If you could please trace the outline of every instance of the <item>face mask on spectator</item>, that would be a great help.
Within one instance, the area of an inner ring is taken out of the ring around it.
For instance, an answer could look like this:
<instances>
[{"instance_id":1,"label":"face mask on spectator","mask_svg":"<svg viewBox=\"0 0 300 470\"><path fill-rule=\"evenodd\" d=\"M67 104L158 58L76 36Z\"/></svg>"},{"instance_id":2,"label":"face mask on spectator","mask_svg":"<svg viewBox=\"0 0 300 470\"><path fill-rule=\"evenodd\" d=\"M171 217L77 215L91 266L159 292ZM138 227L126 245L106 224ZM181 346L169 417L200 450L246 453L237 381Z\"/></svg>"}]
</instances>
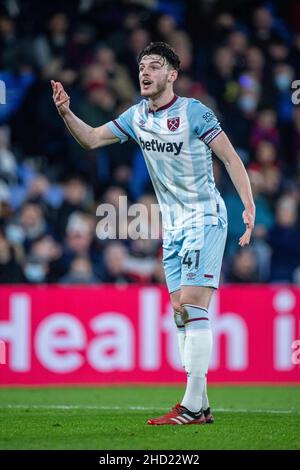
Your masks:
<instances>
[{"instance_id":1,"label":"face mask on spectator","mask_svg":"<svg viewBox=\"0 0 300 470\"><path fill-rule=\"evenodd\" d=\"M255 97L251 96L242 96L239 100L239 106L242 111L249 112L255 111L255 110L257 106L257 101Z\"/></svg>"},{"instance_id":2,"label":"face mask on spectator","mask_svg":"<svg viewBox=\"0 0 300 470\"><path fill-rule=\"evenodd\" d=\"M45 280L46 274L44 267L40 264L36 263L27 263L24 270L25 272L26 277L29 282L40 283L44 281Z\"/></svg>"},{"instance_id":3,"label":"face mask on spectator","mask_svg":"<svg viewBox=\"0 0 300 470\"><path fill-rule=\"evenodd\" d=\"M289 75L285 74L280 74L275 77L275 81L277 88L281 91L285 91L290 88L291 83L291 79Z\"/></svg>"},{"instance_id":4,"label":"face mask on spectator","mask_svg":"<svg viewBox=\"0 0 300 470\"><path fill-rule=\"evenodd\" d=\"M6 231L6 235L8 239L12 244L17 244L15 245L21 244L23 243L25 236L24 230L20 227L17 225L12 225L14 224L7 226Z\"/></svg>"}]
</instances>

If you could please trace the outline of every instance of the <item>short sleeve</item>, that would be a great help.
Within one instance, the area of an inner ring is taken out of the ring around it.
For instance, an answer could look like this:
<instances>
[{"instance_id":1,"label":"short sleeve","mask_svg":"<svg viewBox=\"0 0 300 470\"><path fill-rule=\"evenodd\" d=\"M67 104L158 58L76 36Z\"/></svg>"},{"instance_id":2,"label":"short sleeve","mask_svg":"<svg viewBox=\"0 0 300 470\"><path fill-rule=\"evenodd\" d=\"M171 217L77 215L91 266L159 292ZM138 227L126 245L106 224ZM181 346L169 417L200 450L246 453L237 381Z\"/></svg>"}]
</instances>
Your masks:
<instances>
[{"instance_id":1,"label":"short sleeve","mask_svg":"<svg viewBox=\"0 0 300 470\"><path fill-rule=\"evenodd\" d=\"M192 132L201 140L208 145L216 136L222 132L221 126L217 118L212 110L197 100L193 99L189 104L188 113L188 118L192 128Z\"/></svg>"},{"instance_id":2,"label":"short sleeve","mask_svg":"<svg viewBox=\"0 0 300 470\"><path fill-rule=\"evenodd\" d=\"M133 130L133 117L136 106L132 106L118 117L116 120L111 121L106 124L113 134L120 139L121 143L123 143L132 138L136 140L135 134Z\"/></svg>"}]
</instances>

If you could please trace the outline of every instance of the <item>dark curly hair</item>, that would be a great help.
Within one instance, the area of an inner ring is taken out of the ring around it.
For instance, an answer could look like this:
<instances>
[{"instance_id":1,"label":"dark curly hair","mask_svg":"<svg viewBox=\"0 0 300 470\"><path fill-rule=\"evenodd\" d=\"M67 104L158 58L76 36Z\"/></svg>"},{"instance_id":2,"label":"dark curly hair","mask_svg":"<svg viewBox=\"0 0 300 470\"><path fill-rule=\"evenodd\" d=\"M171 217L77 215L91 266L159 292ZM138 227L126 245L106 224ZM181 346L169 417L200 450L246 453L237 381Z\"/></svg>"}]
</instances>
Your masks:
<instances>
[{"instance_id":1,"label":"dark curly hair","mask_svg":"<svg viewBox=\"0 0 300 470\"><path fill-rule=\"evenodd\" d=\"M153 55L158 55L162 57L174 70L179 70L180 66L180 60L174 49L171 46L164 42L152 42L140 52L137 59L138 65L144 56Z\"/></svg>"}]
</instances>

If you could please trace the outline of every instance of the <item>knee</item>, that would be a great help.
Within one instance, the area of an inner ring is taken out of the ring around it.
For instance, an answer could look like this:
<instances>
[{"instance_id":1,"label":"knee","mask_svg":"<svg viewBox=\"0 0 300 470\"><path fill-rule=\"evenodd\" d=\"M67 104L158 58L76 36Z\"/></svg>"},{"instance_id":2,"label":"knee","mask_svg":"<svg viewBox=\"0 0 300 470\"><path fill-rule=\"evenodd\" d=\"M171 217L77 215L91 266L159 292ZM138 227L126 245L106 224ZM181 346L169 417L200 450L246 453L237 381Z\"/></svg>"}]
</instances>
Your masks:
<instances>
[{"instance_id":1,"label":"knee","mask_svg":"<svg viewBox=\"0 0 300 470\"><path fill-rule=\"evenodd\" d=\"M179 301L173 301L172 304L172 306L174 313L179 312L181 313L182 309L181 305Z\"/></svg>"},{"instance_id":2,"label":"knee","mask_svg":"<svg viewBox=\"0 0 300 470\"><path fill-rule=\"evenodd\" d=\"M214 289L210 287L196 287L186 287L182 289L180 293L179 300L180 305L188 304L202 308L208 309L210 303L211 297L214 291Z\"/></svg>"},{"instance_id":3,"label":"knee","mask_svg":"<svg viewBox=\"0 0 300 470\"><path fill-rule=\"evenodd\" d=\"M184 304L189 304L197 306L199 305L199 296L191 294L192 293L187 294L183 294L185 293L181 294L179 302L181 310Z\"/></svg>"}]
</instances>

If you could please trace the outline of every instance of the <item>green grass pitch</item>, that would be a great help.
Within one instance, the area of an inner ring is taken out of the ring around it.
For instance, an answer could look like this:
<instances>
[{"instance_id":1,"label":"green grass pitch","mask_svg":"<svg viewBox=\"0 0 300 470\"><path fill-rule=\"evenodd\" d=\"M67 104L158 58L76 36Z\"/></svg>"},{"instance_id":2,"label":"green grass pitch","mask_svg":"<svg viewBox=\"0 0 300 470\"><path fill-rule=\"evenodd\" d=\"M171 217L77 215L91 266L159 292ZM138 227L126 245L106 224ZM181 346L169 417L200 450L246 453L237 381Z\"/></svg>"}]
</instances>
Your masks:
<instances>
[{"instance_id":1,"label":"green grass pitch","mask_svg":"<svg viewBox=\"0 0 300 470\"><path fill-rule=\"evenodd\" d=\"M189 426L150 426L145 424L148 418L161 415L183 397L183 387L146 387L141 387L67 388L0 389L0 449L92 449L103 450L118 449L167 450L238 449L300 449L300 387L292 386L282 387L211 387L209 391L210 401L216 420L213 425Z\"/></svg>"}]
</instances>

